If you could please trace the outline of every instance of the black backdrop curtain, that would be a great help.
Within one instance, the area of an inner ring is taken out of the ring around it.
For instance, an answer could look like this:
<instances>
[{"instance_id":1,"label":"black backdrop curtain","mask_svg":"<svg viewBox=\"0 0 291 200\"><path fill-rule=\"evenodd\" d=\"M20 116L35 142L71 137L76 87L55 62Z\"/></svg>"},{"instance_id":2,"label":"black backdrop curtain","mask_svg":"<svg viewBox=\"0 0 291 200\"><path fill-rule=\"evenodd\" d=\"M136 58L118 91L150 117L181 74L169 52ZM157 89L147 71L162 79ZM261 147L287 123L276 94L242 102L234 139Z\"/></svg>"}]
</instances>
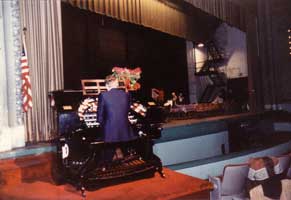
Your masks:
<instances>
[{"instance_id":1,"label":"black backdrop curtain","mask_svg":"<svg viewBox=\"0 0 291 200\"><path fill-rule=\"evenodd\" d=\"M128 68L142 67L142 77L140 81L142 86L139 96L145 98L150 97L150 88L154 87L164 89L168 94L172 91L183 92L185 96L188 96L188 78L186 54L186 40L129 23L122 22L118 20L94 13L79 9L63 3L62 8L63 32L64 66L64 80L66 89L81 89L80 79L97 78L103 78L110 73L112 68L115 66L130 67Z\"/></svg>"}]
</instances>

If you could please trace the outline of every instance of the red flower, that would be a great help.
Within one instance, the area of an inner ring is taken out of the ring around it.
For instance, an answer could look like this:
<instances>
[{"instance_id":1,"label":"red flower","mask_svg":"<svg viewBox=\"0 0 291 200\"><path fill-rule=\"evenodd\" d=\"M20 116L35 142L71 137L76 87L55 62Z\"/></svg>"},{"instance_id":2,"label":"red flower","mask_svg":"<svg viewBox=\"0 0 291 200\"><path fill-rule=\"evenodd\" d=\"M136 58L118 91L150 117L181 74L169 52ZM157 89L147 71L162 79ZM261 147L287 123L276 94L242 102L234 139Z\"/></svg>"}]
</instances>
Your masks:
<instances>
[{"instance_id":1,"label":"red flower","mask_svg":"<svg viewBox=\"0 0 291 200\"><path fill-rule=\"evenodd\" d=\"M115 66L112 70L112 72L121 73L125 70L124 69L120 67Z\"/></svg>"},{"instance_id":2,"label":"red flower","mask_svg":"<svg viewBox=\"0 0 291 200\"><path fill-rule=\"evenodd\" d=\"M125 79L124 82L126 88L130 88L130 80L129 79Z\"/></svg>"},{"instance_id":3,"label":"red flower","mask_svg":"<svg viewBox=\"0 0 291 200\"><path fill-rule=\"evenodd\" d=\"M140 73L142 72L140 67L134 68L136 69L123 68L116 66L112 69L113 74L121 81L124 81L125 87L129 90L137 90L141 87L139 83L137 83L137 80L140 79Z\"/></svg>"},{"instance_id":4,"label":"red flower","mask_svg":"<svg viewBox=\"0 0 291 200\"><path fill-rule=\"evenodd\" d=\"M137 73L138 74L142 72L140 67L138 67L130 71L133 73Z\"/></svg>"},{"instance_id":5,"label":"red flower","mask_svg":"<svg viewBox=\"0 0 291 200\"><path fill-rule=\"evenodd\" d=\"M135 83L133 86L133 90L137 90L140 89L141 85L139 83Z\"/></svg>"}]
</instances>

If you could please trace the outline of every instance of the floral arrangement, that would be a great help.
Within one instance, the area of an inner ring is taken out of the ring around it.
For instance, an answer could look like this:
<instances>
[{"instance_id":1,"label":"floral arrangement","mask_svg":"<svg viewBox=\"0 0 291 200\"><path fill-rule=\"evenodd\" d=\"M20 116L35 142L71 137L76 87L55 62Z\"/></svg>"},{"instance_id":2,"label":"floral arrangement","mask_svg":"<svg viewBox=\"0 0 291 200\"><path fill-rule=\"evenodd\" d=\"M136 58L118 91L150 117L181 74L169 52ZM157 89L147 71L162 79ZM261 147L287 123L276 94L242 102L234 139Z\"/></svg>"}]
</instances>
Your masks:
<instances>
[{"instance_id":1,"label":"floral arrangement","mask_svg":"<svg viewBox=\"0 0 291 200\"><path fill-rule=\"evenodd\" d=\"M114 76L118 78L118 80L124 82L125 86L127 90L136 90L140 89L141 86L140 85L137 81L140 79L141 69L138 67L134 69L123 68L119 67L114 67L112 70Z\"/></svg>"}]
</instances>

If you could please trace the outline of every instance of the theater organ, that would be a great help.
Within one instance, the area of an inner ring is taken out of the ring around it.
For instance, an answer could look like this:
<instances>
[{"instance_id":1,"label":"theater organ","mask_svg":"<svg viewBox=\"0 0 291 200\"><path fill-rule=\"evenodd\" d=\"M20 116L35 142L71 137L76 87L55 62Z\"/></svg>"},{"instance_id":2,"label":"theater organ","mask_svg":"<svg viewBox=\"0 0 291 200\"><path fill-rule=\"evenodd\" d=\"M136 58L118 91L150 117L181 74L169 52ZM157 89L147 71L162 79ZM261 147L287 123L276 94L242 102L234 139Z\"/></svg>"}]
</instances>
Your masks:
<instances>
[{"instance_id":1,"label":"theater organ","mask_svg":"<svg viewBox=\"0 0 291 200\"><path fill-rule=\"evenodd\" d=\"M56 159L52 168L52 176L57 184L68 182L76 186L85 196L85 190L96 189L104 186L126 181L153 176L156 171L164 178L161 161L153 152L153 140L157 139L161 136L162 124L164 120L163 108L154 105L148 106L133 101L129 115L129 119L134 129L139 134L139 139L132 141L118 144L124 151L123 158L110 161L110 162L104 160L104 153L107 148L111 148L116 144L106 144L102 139L102 135L97 118L98 94L105 88L100 85L100 81L94 86L87 87L83 81L83 90L77 91L54 91L49 94L53 106L54 106L58 129L56 137L54 141L57 147Z\"/></svg>"}]
</instances>

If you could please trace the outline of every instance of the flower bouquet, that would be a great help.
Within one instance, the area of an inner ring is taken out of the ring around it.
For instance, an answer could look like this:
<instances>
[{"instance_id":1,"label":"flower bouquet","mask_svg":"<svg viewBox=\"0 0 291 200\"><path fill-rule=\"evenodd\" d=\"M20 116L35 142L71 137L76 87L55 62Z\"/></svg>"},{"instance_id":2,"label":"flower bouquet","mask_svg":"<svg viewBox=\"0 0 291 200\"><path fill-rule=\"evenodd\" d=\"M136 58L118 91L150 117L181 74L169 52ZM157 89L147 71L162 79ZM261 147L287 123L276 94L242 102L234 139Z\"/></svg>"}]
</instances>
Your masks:
<instances>
[{"instance_id":1,"label":"flower bouquet","mask_svg":"<svg viewBox=\"0 0 291 200\"><path fill-rule=\"evenodd\" d=\"M141 86L140 85L137 81L140 79L141 70L139 67L134 69L123 68L119 67L114 67L112 70L114 76L118 78L119 81L124 82L125 87L126 89L131 91L140 89Z\"/></svg>"}]
</instances>

